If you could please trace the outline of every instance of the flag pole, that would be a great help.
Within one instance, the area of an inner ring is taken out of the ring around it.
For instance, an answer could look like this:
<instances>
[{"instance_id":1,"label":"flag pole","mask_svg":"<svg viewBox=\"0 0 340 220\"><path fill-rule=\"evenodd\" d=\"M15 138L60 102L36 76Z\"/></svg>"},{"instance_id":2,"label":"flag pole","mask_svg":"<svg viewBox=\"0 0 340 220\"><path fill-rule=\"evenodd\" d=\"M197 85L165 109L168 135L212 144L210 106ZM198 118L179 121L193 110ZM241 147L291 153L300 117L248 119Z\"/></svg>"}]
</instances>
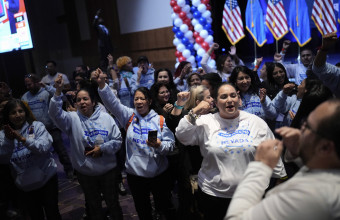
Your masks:
<instances>
[{"instance_id":1,"label":"flag pole","mask_svg":"<svg viewBox=\"0 0 340 220\"><path fill-rule=\"evenodd\" d=\"M276 40L276 53L278 53L278 40Z\"/></svg>"},{"instance_id":2,"label":"flag pole","mask_svg":"<svg viewBox=\"0 0 340 220\"><path fill-rule=\"evenodd\" d=\"M256 66L257 52L257 47L255 39L254 41L254 51L255 55L254 66Z\"/></svg>"}]
</instances>

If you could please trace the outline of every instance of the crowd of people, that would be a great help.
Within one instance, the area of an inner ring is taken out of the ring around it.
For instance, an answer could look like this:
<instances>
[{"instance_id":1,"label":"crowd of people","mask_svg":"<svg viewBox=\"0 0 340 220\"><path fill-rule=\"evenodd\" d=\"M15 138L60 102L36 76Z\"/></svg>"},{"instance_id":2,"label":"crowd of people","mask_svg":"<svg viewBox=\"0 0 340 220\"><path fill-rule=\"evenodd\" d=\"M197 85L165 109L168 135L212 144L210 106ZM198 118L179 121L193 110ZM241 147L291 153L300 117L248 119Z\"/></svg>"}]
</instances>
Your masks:
<instances>
[{"instance_id":1,"label":"crowd of people","mask_svg":"<svg viewBox=\"0 0 340 220\"><path fill-rule=\"evenodd\" d=\"M65 74L57 72L55 61L46 61L46 75L42 78L37 74L27 74L24 78L27 92L20 97L12 97L10 88L5 82L0 82L0 160L1 184L0 219L7 219L9 209L16 208L30 219L62 219L58 207L58 187L57 164L52 152L57 153L66 175L71 181L78 181L84 194L86 219L123 219L122 209L119 203L119 193L126 193L122 181L125 176L139 219L150 220L154 218L153 208L160 218L171 220L178 219L203 219L207 220L238 219L340 219L340 100L340 68L326 62L327 53L337 40L335 34L324 36L322 45L315 56L310 48L303 48L300 53L301 64L285 64L284 56L290 42L285 41L281 53L275 55L272 61L261 64L263 58L258 58L254 69L249 69L237 55L235 46L228 53L218 57L216 70L206 65L213 51L219 48L218 44L214 43L200 62L202 67L194 71L190 62L182 61L173 73L166 67L155 70L146 56L139 57L135 68L131 58L126 55L114 60L113 55L107 54L107 68L89 68L84 65L77 66L71 81ZM65 148L62 137L63 132L70 141L70 153ZM107 212L103 213L102 200L106 202Z\"/></svg>"}]
</instances>

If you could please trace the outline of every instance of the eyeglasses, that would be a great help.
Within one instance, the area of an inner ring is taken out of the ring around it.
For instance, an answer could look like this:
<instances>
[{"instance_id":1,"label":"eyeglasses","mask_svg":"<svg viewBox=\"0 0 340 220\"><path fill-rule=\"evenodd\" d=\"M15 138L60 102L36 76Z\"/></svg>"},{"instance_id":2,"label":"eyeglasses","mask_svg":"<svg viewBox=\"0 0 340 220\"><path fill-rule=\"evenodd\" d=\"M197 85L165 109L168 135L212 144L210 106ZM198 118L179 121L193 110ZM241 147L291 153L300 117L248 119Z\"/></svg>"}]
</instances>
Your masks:
<instances>
[{"instance_id":1,"label":"eyeglasses","mask_svg":"<svg viewBox=\"0 0 340 220\"><path fill-rule=\"evenodd\" d=\"M301 130L303 131L307 129L311 131L313 133L323 138L328 139L327 136L319 131L312 128L311 127L306 118L303 122L302 120Z\"/></svg>"}]
</instances>

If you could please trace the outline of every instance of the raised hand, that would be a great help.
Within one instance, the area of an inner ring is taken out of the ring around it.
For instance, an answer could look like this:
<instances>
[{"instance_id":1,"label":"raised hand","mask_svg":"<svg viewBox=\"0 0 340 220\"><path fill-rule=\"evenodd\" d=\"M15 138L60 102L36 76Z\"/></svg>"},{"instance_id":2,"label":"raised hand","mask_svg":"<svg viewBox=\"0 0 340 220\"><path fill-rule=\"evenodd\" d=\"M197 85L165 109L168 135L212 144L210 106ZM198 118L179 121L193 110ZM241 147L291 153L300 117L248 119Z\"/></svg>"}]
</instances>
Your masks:
<instances>
[{"instance_id":1,"label":"raised hand","mask_svg":"<svg viewBox=\"0 0 340 220\"><path fill-rule=\"evenodd\" d=\"M57 96L60 96L64 86L63 77L62 79L62 74L58 74L58 75L54 82L54 87L56 88L56 92L55 92Z\"/></svg>"},{"instance_id":2,"label":"raised hand","mask_svg":"<svg viewBox=\"0 0 340 220\"><path fill-rule=\"evenodd\" d=\"M280 128L275 130L275 132L281 136L284 145L288 150L291 154L292 156L296 157L298 156L300 151L299 146L299 140L301 135L301 131L298 129L287 127L282 127Z\"/></svg>"},{"instance_id":3,"label":"raised hand","mask_svg":"<svg viewBox=\"0 0 340 220\"><path fill-rule=\"evenodd\" d=\"M194 108L193 109L193 113L199 115L201 115L208 114L212 108L209 102L207 102L203 100L204 101L202 101Z\"/></svg>"},{"instance_id":4,"label":"raised hand","mask_svg":"<svg viewBox=\"0 0 340 220\"><path fill-rule=\"evenodd\" d=\"M236 55L236 47L235 46L231 46L230 49L229 54L233 56Z\"/></svg>"},{"instance_id":5,"label":"raised hand","mask_svg":"<svg viewBox=\"0 0 340 220\"><path fill-rule=\"evenodd\" d=\"M274 61L278 62L282 60L282 55L278 53L275 53L274 57Z\"/></svg>"},{"instance_id":6,"label":"raised hand","mask_svg":"<svg viewBox=\"0 0 340 220\"><path fill-rule=\"evenodd\" d=\"M189 100L190 96L190 92L179 92L177 95L177 105L180 106L184 106L187 101Z\"/></svg>"},{"instance_id":7,"label":"raised hand","mask_svg":"<svg viewBox=\"0 0 340 220\"><path fill-rule=\"evenodd\" d=\"M289 94L293 91L296 86L294 83L288 83L284 85L283 88L284 89L282 89L285 94Z\"/></svg>"},{"instance_id":8,"label":"raised hand","mask_svg":"<svg viewBox=\"0 0 340 220\"><path fill-rule=\"evenodd\" d=\"M110 54L108 54L107 58L108 62L108 66L110 67L113 67L114 63L113 56Z\"/></svg>"},{"instance_id":9,"label":"raised hand","mask_svg":"<svg viewBox=\"0 0 340 220\"><path fill-rule=\"evenodd\" d=\"M173 104L167 103L163 108L164 111L168 113L172 111L173 108Z\"/></svg>"},{"instance_id":10,"label":"raised hand","mask_svg":"<svg viewBox=\"0 0 340 220\"><path fill-rule=\"evenodd\" d=\"M287 50L291 43L291 41L289 40L284 40L282 48L283 50Z\"/></svg>"},{"instance_id":11,"label":"raised hand","mask_svg":"<svg viewBox=\"0 0 340 220\"><path fill-rule=\"evenodd\" d=\"M332 48L336 42L337 40L337 35L335 31L334 33L330 33L323 36L322 41L322 50L328 50Z\"/></svg>"},{"instance_id":12,"label":"raised hand","mask_svg":"<svg viewBox=\"0 0 340 220\"><path fill-rule=\"evenodd\" d=\"M259 95L261 104L262 103L264 103L266 99L266 94L267 92L265 88L260 88Z\"/></svg>"},{"instance_id":13,"label":"raised hand","mask_svg":"<svg viewBox=\"0 0 340 220\"><path fill-rule=\"evenodd\" d=\"M263 60L263 57L259 57L261 58L257 58L256 61L256 65L258 68L261 64Z\"/></svg>"},{"instance_id":14,"label":"raised hand","mask_svg":"<svg viewBox=\"0 0 340 220\"><path fill-rule=\"evenodd\" d=\"M257 148L255 156L255 160L258 161L259 161L265 164L271 168L274 169L278 162L281 155L283 149L283 145L281 141L277 140L269 140L262 142Z\"/></svg>"}]
</instances>

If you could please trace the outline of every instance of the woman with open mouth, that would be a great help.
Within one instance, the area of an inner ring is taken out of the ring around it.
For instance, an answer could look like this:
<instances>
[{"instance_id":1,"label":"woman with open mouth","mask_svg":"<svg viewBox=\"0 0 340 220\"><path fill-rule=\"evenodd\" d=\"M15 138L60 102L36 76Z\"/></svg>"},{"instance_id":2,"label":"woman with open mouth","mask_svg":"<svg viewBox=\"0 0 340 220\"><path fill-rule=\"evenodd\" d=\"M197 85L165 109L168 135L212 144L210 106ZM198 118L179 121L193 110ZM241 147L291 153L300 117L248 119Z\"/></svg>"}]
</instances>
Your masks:
<instances>
[{"instance_id":1,"label":"woman with open mouth","mask_svg":"<svg viewBox=\"0 0 340 220\"><path fill-rule=\"evenodd\" d=\"M234 84L236 88L239 93L242 103L239 107L240 109L245 111L256 115L263 119L269 118L271 119L275 116L271 115L265 115L259 96L260 90L259 86L260 82L256 72L254 72L245 66L236 66L230 76L230 82ZM267 101L270 102L270 98L266 97Z\"/></svg>"},{"instance_id":2,"label":"woman with open mouth","mask_svg":"<svg viewBox=\"0 0 340 220\"><path fill-rule=\"evenodd\" d=\"M126 129L126 160L125 164L128 184L131 192L139 219L144 220L152 219L152 211L150 199L151 192L158 212L159 210L168 220L175 219L175 211L171 200L170 183L170 178L168 168L168 161L166 156L174 147L174 136L165 123L164 117L160 117L155 111L150 108L152 101L150 91L145 87L141 87L136 90L134 94L134 104L135 108L129 108L120 103L120 102L105 83L102 72L98 70L97 80L99 87L99 94L106 107L119 121ZM165 93L161 97L164 102L167 98L167 93L165 89ZM153 139L149 138L149 133L155 134Z\"/></svg>"},{"instance_id":3,"label":"woman with open mouth","mask_svg":"<svg viewBox=\"0 0 340 220\"><path fill-rule=\"evenodd\" d=\"M213 114L208 111L210 103L203 101L185 116L181 120L176 130L176 136L181 143L185 145L198 145L203 158L202 164L198 174L198 204L206 220L210 219L223 220L234 192L246 169L249 162L254 160L256 148L262 141L269 139L274 139L274 136L265 122L260 118L253 114L239 110L241 100L240 96L234 85L227 83L223 83L217 90L216 105L219 111ZM281 160L274 170L273 176L277 178L287 176ZM186 100L178 97L177 103L182 103Z\"/></svg>"}]
</instances>

